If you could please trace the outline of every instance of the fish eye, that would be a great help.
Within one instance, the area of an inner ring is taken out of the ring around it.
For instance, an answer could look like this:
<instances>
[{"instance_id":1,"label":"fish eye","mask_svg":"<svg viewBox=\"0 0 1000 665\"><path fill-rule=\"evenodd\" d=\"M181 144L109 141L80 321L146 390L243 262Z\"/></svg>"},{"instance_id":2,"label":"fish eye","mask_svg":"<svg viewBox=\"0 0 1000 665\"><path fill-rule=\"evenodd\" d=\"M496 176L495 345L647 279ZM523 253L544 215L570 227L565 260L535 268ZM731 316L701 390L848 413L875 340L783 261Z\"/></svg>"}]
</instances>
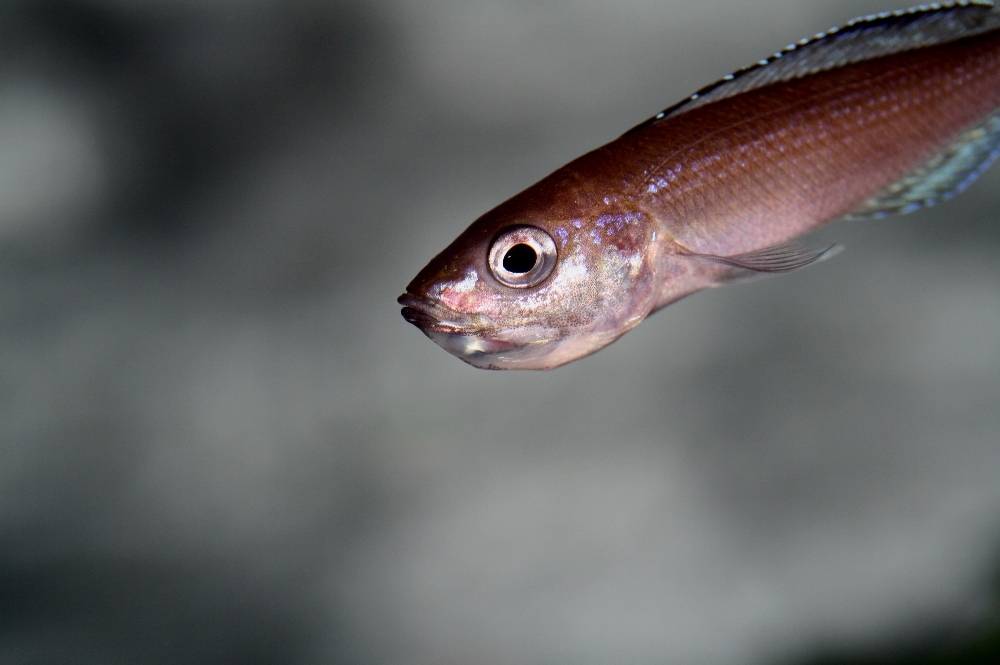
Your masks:
<instances>
[{"instance_id":1,"label":"fish eye","mask_svg":"<svg viewBox=\"0 0 1000 665\"><path fill-rule=\"evenodd\" d=\"M504 256L502 263L503 268L507 271L512 273L521 274L529 272L535 265L537 261L537 254L531 246L523 243L519 243L510 248Z\"/></svg>"},{"instance_id":2,"label":"fish eye","mask_svg":"<svg viewBox=\"0 0 1000 665\"><path fill-rule=\"evenodd\" d=\"M555 243L547 233L537 227L527 226L519 226L503 230L494 240L489 251L488 263L493 276L504 285L516 288L528 288L538 284L551 274L556 262L557 254Z\"/></svg>"}]
</instances>

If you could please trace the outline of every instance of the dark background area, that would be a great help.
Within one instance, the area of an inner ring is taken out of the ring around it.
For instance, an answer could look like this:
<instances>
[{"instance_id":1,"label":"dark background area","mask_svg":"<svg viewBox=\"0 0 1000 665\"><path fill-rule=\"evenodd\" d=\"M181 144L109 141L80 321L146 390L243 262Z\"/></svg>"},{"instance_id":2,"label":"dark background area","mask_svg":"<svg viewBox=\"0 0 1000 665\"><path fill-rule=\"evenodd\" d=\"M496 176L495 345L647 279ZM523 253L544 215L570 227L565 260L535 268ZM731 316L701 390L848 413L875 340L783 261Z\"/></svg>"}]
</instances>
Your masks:
<instances>
[{"instance_id":1,"label":"dark background area","mask_svg":"<svg viewBox=\"0 0 1000 665\"><path fill-rule=\"evenodd\" d=\"M720 1L403 1L48 0L0 6L0 663L136 663L895 663L996 662L1000 643L997 604L1000 537L1000 173L995 170L953 202L905 218L830 225L817 241L842 241L846 253L795 275L700 294L668 308L596 356L548 373L484 372L450 357L402 320L394 300L418 269L478 215L579 154L609 140L704 84L802 37L888 5L882 2Z\"/></svg>"}]
</instances>

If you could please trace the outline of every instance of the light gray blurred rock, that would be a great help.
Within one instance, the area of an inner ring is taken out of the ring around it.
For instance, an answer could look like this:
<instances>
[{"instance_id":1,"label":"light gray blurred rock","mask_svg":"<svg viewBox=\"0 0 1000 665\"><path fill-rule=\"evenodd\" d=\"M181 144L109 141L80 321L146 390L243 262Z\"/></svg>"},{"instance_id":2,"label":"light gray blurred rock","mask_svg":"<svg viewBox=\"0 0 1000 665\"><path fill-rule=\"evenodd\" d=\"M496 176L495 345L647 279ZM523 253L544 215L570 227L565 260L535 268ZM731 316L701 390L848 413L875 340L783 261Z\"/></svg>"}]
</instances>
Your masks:
<instances>
[{"instance_id":1,"label":"light gray blurred rock","mask_svg":"<svg viewBox=\"0 0 1000 665\"><path fill-rule=\"evenodd\" d=\"M3 266L0 339L0 533L8 547L0 565L2 579L51 579L52 596L27 585L24 598L58 598L96 587L80 605L54 600L0 636L0 653L52 655L68 639L94 662L224 659L254 635L265 662L706 663L785 662L823 646L903 643L928 627L974 620L988 605L1000 506L1000 282L992 228L1000 217L1000 179L993 173L955 202L905 219L830 226L821 235L847 244L845 254L795 275L700 294L663 311L601 353L548 374L475 371L446 354L401 320L394 299L420 267L478 215L587 149L596 147L701 85L799 38L886 5L872 2L810 4L756 0L748 3L451 3L295 4L291 9L361 38L287 92L271 78L216 63L177 95L224 127L241 118L266 137L237 144L236 158L219 160L171 213L179 232L133 244L107 230L80 242L81 254L56 264L24 261ZM195 7L165 3L184 25L231 26L224 45L267 34L278 5L255 5L256 21L218 19L239 10L220 2L203 24ZM87 146L89 126L67 108L36 145ZM258 83L223 111L203 100L209 75ZM84 206L91 191L67 177L65 207ZM126 583L145 592L117 601L109 589ZM274 72L281 71L284 47L267 51ZM48 153L36 146L23 163L42 163ZM178 72L198 65L170 51ZM194 639L184 618L193 612L202 633ZM71 159L59 167L87 181ZM268 99L266 123L252 111Z\"/></svg>"}]
</instances>

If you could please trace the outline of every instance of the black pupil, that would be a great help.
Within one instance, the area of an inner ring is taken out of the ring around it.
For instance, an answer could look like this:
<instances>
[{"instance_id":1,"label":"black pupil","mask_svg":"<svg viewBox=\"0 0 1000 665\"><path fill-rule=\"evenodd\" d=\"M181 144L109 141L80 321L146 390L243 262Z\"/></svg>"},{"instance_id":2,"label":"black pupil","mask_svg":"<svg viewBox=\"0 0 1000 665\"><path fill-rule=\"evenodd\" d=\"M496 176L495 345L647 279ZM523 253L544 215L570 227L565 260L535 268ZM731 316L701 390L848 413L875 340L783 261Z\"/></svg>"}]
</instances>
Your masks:
<instances>
[{"instance_id":1,"label":"black pupil","mask_svg":"<svg viewBox=\"0 0 1000 665\"><path fill-rule=\"evenodd\" d=\"M537 259L537 255L534 249L526 244L516 244L508 250L503 259L503 268L509 272L521 274L529 272L535 265Z\"/></svg>"}]
</instances>

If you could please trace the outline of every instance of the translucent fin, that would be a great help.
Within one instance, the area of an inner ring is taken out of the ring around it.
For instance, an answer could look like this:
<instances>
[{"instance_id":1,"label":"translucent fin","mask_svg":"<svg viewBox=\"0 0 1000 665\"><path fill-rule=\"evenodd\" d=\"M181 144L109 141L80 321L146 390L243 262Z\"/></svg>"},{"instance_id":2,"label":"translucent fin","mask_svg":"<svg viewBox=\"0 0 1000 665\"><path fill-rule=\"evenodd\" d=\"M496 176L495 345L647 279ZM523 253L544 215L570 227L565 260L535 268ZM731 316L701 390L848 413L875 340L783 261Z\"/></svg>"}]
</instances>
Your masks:
<instances>
[{"instance_id":1,"label":"translucent fin","mask_svg":"<svg viewBox=\"0 0 1000 665\"><path fill-rule=\"evenodd\" d=\"M908 213L950 198L960 193L975 181L1000 155L1000 111L996 111L976 126L963 132L946 147L898 181L846 215L845 219L866 219L881 218L891 214Z\"/></svg>"},{"instance_id":2,"label":"translucent fin","mask_svg":"<svg viewBox=\"0 0 1000 665\"><path fill-rule=\"evenodd\" d=\"M705 254L691 254L690 256L752 273L773 274L780 274L794 271L834 256L842 250L842 246L835 245L822 249L809 248L797 242L793 241L763 249L731 256L720 256Z\"/></svg>"},{"instance_id":3,"label":"translucent fin","mask_svg":"<svg viewBox=\"0 0 1000 665\"><path fill-rule=\"evenodd\" d=\"M981 0L962 0L954 3L933 4L867 16L853 20L841 28L834 28L791 45L769 57L725 77L633 128L629 133L640 130L663 119L676 116L704 105L777 82L786 81L860 62L919 48L941 44L1000 28L1000 14L994 11L992 2Z\"/></svg>"}]
</instances>

